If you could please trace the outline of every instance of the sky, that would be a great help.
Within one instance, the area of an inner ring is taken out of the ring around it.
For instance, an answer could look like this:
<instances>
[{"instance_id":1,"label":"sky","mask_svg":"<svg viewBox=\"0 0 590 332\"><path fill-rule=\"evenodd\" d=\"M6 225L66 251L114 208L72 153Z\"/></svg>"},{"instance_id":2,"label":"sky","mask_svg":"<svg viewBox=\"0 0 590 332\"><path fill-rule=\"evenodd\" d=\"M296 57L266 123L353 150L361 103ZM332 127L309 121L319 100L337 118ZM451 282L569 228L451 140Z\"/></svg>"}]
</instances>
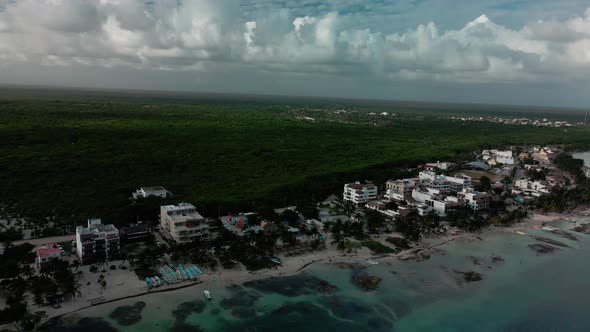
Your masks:
<instances>
[{"instance_id":1,"label":"sky","mask_svg":"<svg viewBox=\"0 0 590 332\"><path fill-rule=\"evenodd\" d=\"M15 84L98 88L268 94L424 101L530 105L590 108L590 1L571 0L210 0L0 0L0 84Z\"/></svg>"}]
</instances>

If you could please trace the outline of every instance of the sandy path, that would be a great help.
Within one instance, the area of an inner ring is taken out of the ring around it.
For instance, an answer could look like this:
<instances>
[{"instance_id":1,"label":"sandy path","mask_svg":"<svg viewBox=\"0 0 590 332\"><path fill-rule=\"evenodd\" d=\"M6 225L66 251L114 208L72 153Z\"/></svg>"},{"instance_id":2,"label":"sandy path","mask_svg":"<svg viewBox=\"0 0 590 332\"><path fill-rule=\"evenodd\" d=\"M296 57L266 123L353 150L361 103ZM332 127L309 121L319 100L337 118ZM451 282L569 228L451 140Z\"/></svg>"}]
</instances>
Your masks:
<instances>
[{"instance_id":1,"label":"sandy path","mask_svg":"<svg viewBox=\"0 0 590 332\"><path fill-rule=\"evenodd\" d=\"M18 245L26 243L29 243L35 246L40 246L44 244L51 243L70 242L76 239L74 234L71 235L69 235L50 237L38 238L30 239L15 241L11 244L16 245Z\"/></svg>"}]
</instances>

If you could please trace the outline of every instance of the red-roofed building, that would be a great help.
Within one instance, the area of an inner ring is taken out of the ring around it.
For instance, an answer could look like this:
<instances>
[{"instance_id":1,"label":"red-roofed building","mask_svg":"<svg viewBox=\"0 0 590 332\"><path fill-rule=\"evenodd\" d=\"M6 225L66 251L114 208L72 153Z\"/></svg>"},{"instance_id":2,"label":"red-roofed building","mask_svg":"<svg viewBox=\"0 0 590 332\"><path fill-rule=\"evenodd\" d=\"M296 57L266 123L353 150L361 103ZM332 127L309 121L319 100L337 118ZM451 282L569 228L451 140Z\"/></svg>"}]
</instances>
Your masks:
<instances>
[{"instance_id":1,"label":"red-roofed building","mask_svg":"<svg viewBox=\"0 0 590 332\"><path fill-rule=\"evenodd\" d=\"M57 259L61 256L61 251L62 249L53 243L49 243L36 249L37 255L36 260L35 258L36 267L39 269L43 268L53 263Z\"/></svg>"}]
</instances>

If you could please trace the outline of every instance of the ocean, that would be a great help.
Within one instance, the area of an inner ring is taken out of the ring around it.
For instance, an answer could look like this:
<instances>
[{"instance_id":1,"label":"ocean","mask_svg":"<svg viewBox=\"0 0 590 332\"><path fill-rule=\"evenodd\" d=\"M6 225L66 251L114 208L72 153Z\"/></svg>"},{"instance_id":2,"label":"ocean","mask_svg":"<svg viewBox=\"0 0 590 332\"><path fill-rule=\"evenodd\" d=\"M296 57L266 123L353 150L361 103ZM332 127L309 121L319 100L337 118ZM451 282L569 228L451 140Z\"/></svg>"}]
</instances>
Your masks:
<instances>
[{"instance_id":1,"label":"ocean","mask_svg":"<svg viewBox=\"0 0 590 332\"><path fill-rule=\"evenodd\" d=\"M206 276L206 283L179 292L161 293L94 307L65 317L44 329L50 331L296 331L438 331L590 331L590 317L587 313L588 295L590 291L590 236L570 231L574 238L539 230L531 230L526 236L504 232L487 233L480 239L460 239L447 244L425 261L382 261L376 266L351 256L349 263L336 265L328 262L314 263L305 272L295 276L263 280L229 287L217 286L214 277ZM558 240L563 246L553 246L554 252L541 254L529 246L541 243L534 236ZM354 281L369 276L382 278L376 290L366 290ZM590 222L590 217L560 222L557 226L567 230L582 222ZM210 303L203 300L202 289L209 289L214 298Z\"/></svg>"}]
</instances>

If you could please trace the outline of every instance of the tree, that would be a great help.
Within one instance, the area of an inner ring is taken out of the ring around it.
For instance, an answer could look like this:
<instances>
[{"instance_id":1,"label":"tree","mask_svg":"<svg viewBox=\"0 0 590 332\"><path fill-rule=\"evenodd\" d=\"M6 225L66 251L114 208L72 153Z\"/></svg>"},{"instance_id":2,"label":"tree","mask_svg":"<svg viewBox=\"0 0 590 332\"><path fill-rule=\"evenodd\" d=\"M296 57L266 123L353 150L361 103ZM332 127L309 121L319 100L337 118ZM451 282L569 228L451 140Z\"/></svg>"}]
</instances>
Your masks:
<instances>
[{"instance_id":1,"label":"tree","mask_svg":"<svg viewBox=\"0 0 590 332\"><path fill-rule=\"evenodd\" d=\"M331 229L333 241L333 243L338 243L343 237L343 224L341 220L337 220L332 226Z\"/></svg>"},{"instance_id":2,"label":"tree","mask_svg":"<svg viewBox=\"0 0 590 332\"><path fill-rule=\"evenodd\" d=\"M283 243L287 243L291 245L297 244L296 243L297 240L295 235L287 230L283 230L282 234L281 235L281 240Z\"/></svg>"},{"instance_id":3,"label":"tree","mask_svg":"<svg viewBox=\"0 0 590 332\"><path fill-rule=\"evenodd\" d=\"M421 226L423 232L427 232L427 233L431 232L436 231L440 228L441 224L440 225L441 220L440 216L435 212L431 211L426 214L426 215L419 218L419 223Z\"/></svg>"},{"instance_id":4,"label":"tree","mask_svg":"<svg viewBox=\"0 0 590 332\"><path fill-rule=\"evenodd\" d=\"M41 321L43 319L48 317L44 311L39 311L33 314L27 311L26 311L21 319L15 321L15 326L18 331L33 331Z\"/></svg>"},{"instance_id":5,"label":"tree","mask_svg":"<svg viewBox=\"0 0 590 332\"><path fill-rule=\"evenodd\" d=\"M287 222L290 226L296 226L299 220L299 214L295 211L290 209L286 209L280 216L283 222Z\"/></svg>"},{"instance_id":6,"label":"tree","mask_svg":"<svg viewBox=\"0 0 590 332\"><path fill-rule=\"evenodd\" d=\"M421 236L421 227L419 222L414 221L403 218L399 218L399 216L397 216L394 224L395 226L395 230L400 233L409 241L418 241Z\"/></svg>"},{"instance_id":7,"label":"tree","mask_svg":"<svg viewBox=\"0 0 590 332\"><path fill-rule=\"evenodd\" d=\"M319 231L316 225L313 225L308 229L307 234L310 238L311 239L317 239L319 236Z\"/></svg>"},{"instance_id":8,"label":"tree","mask_svg":"<svg viewBox=\"0 0 590 332\"><path fill-rule=\"evenodd\" d=\"M353 203L349 201L345 201L343 205L343 209L346 214L349 215L350 215L355 211L356 207Z\"/></svg>"},{"instance_id":9,"label":"tree","mask_svg":"<svg viewBox=\"0 0 590 332\"><path fill-rule=\"evenodd\" d=\"M121 261L119 265L119 268L123 267L125 262L127 262L128 258L126 254L122 253L120 255Z\"/></svg>"},{"instance_id":10,"label":"tree","mask_svg":"<svg viewBox=\"0 0 590 332\"><path fill-rule=\"evenodd\" d=\"M13 228L8 228L0 233L0 242L4 242L8 247L12 242L20 240L23 238L22 232Z\"/></svg>"},{"instance_id":11,"label":"tree","mask_svg":"<svg viewBox=\"0 0 590 332\"><path fill-rule=\"evenodd\" d=\"M76 259L70 263L70 266L75 270L73 271L78 272L80 265L80 261L77 259Z\"/></svg>"},{"instance_id":12,"label":"tree","mask_svg":"<svg viewBox=\"0 0 590 332\"><path fill-rule=\"evenodd\" d=\"M491 190L491 179L485 175L480 177L478 185L476 189L479 191L486 192L490 190Z\"/></svg>"},{"instance_id":13,"label":"tree","mask_svg":"<svg viewBox=\"0 0 590 332\"><path fill-rule=\"evenodd\" d=\"M20 274L24 275L26 278L30 278L33 274L34 276L34 271L32 267L28 264L23 264L20 268Z\"/></svg>"},{"instance_id":14,"label":"tree","mask_svg":"<svg viewBox=\"0 0 590 332\"><path fill-rule=\"evenodd\" d=\"M98 283L101 287L101 293L103 292L106 287L107 283L103 274L102 274L99 276Z\"/></svg>"},{"instance_id":15,"label":"tree","mask_svg":"<svg viewBox=\"0 0 590 332\"><path fill-rule=\"evenodd\" d=\"M337 250L344 254L348 248L348 245L346 240L344 239L340 239L337 244Z\"/></svg>"},{"instance_id":16,"label":"tree","mask_svg":"<svg viewBox=\"0 0 590 332\"><path fill-rule=\"evenodd\" d=\"M545 169L535 170L537 169L528 169L525 173L526 177L533 181L542 181L546 180L546 176Z\"/></svg>"},{"instance_id":17,"label":"tree","mask_svg":"<svg viewBox=\"0 0 590 332\"><path fill-rule=\"evenodd\" d=\"M383 215L379 212L374 210L367 210L366 212L367 222L367 226L370 232L374 233L378 233L385 223L385 219Z\"/></svg>"},{"instance_id":18,"label":"tree","mask_svg":"<svg viewBox=\"0 0 590 332\"><path fill-rule=\"evenodd\" d=\"M306 219L318 219L319 215L319 211L317 207L314 205L307 205L297 208Z\"/></svg>"}]
</instances>

